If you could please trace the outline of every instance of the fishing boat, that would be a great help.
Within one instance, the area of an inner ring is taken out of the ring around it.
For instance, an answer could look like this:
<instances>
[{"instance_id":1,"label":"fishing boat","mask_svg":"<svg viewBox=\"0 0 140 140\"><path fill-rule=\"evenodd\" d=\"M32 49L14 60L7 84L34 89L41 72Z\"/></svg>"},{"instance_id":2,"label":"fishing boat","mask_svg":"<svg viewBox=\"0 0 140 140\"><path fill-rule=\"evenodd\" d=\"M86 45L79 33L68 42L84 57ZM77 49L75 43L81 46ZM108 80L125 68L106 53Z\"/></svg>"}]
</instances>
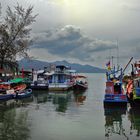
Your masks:
<instances>
[{"instance_id":1,"label":"fishing boat","mask_svg":"<svg viewBox=\"0 0 140 140\"><path fill-rule=\"evenodd\" d=\"M0 94L0 101L7 101L8 100L13 99L14 95L12 94L8 94L4 93L6 94Z\"/></svg>"},{"instance_id":2,"label":"fishing boat","mask_svg":"<svg viewBox=\"0 0 140 140\"><path fill-rule=\"evenodd\" d=\"M26 89L27 85L26 87L26 83L25 85L22 78L16 78L14 79L13 79L7 82L4 82L0 83L0 93L6 93L6 91L13 89L16 91L18 90L22 90Z\"/></svg>"},{"instance_id":3,"label":"fishing boat","mask_svg":"<svg viewBox=\"0 0 140 140\"><path fill-rule=\"evenodd\" d=\"M122 80L123 74L122 68L117 70L115 70L115 66L113 69L109 69L106 73L107 80L106 82L106 86L104 98L104 106L112 105L119 106L117 105L122 105L126 106L128 101L127 98L127 96L125 92L124 91L123 84Z\"/></svg>"},{"instance_id":4,"label":"fishing boat","mask_svg":"<svg viewBox=\"0 0 140 140\"><path fill-rule=\"evenodd\" d=\"M44 90L48 89L48 80L46 75L45 74L45 70L37 70L39 71L34 71L33 74L33 80L30 86L31 89L36 90Z\"/></svg>"},{"instance_id":5,"label":"fishing boat","mask_svg":"<svg viewBox=\"0 0 140 140\"><path fill-rule=\"evenodd\" d=\"M86 90L88 88L88 84L87 77L82 75L79 75L75 76L75 83L73 88L76 90Z\"/></svg>"},{"instance_id":6,"label":"fishing boat","mask_svg":"<svg viewBox=\"0 0 140 140\"><path fill-rule=\"evenodd\" d=\"M131 77L132 78L128 79L127 87L126 85L127 95L128 99L131 105L131 106L140 105L140 61L138 62L134 62L136 63L132 64L132 68Z\"/></svg>"},{"instance_id":7,"label":"fishing boat","mask_svg":"<svg viewBox=\"0 0 140 140\"><path fill-rule=\"evenodd\" d=\"M18 91L20 92L15 92L14 97L14 99L22 99L26 98L31 97L32 93L32 89L25 89L27 90Z\"/></svg>"},{"instance_id":8,"label":"fishing boat","mask_svg":"<svg viewBox=\"0 0 140 140\"><path fill-rule=\"evenodd\" d=\"M50 74L48 78L49 84L48 89L51 91L64 91L69 89L73 87L74 83L74 82L71 75L69 71L66 70L70 69L66 66L62 65L57 65L55 70L53 74L52 72L51 76Z\"/></svg>"},{"instance_id":9,"label":"fishing boat","mask_svg":"<svg viewBox=\"0 0 140 140\"><path fill-rule=\"evenodd\" d=\"M10 89L11 87L11 82L1 82L0 85L0 93L5 93L7 89Z\"/></svg>"}]
</instances>

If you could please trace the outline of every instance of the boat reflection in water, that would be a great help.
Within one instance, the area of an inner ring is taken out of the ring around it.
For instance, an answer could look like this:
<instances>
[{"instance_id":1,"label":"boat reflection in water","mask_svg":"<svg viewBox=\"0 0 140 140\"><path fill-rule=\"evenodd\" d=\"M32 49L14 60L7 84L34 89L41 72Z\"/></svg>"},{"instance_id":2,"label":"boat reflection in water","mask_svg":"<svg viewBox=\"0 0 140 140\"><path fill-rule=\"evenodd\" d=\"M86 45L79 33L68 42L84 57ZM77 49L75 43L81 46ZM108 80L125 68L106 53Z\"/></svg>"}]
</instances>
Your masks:
<instances>
[{"instance_id":1,"label":"boat reflection in water","mask_svg":"<svg viewBox=\"0 0 140 140\"><path fill-rule=\"evenodd\" d=\"M73 94L74 96L75 101L77 105L83 105L85 100L86 100L86 91L79 90L75 90Z\"/></svg>"},{"instance_id":2,"label":"boat reflection in water","mask_svg":"<svg viewBox=\"0 0 140 140\"><path fill-rule=\"evenodd\" d=\"M70 102L71 94L74 92L70 90L71 91L67 91L55 92L49 92L49 97L52 98L52 103L55 105L57 113L58 112L65 112L66 111L68 106L68 104L69 100Z\"/></svg>"},{"instance_id":3,"label":"boat reflection in water","mask_svg":"<svg viewBox=\"0 0 140 140\"><path fill-rule=\"evenodd\" d=\"M134 136L135 137L140 137L140 109L138 108L130 108L130 110L128 112L128 119L130 120L131 124L130 131L130 135Z\"/></svg>"},{"instance_id":4,"label":"boat reflection in water","mask_svg":"<svg viewBox=\"0 0 140 140\"><path fill-rule=\"evenodd\" d=\"M37 91L33 91L34 98L34 102L38 104L40 103L44 103L48 101L48 91L42 90L43 91L35 90Z\"/></svg>"},{"instance_id":5,"label":"boat reflection in water","mask_svg":"<svg viewBox=\"0 0 140 140\"><path fill-rule=\"evenodd\" d=\"M124 139L128 139L128 138L125 133L125 130L123 126L123 122L122 117L126 115L126 108L116 107L111 107L113 108L109 107L111 108L104 108L105 122L105 136L108 140L109 139L112 137L116 137L114 136L119 135Z\"/></svg>"},{"instance_id":6,"label":"boat reflection in water","mask_svg":"<svg viewBox=\"0 0 140 140\"><path fill-rule=\"evenodd\" d=\"M70 101L71 95L71 94L74 92L70 90L68 91L40 91L42 92L38 91L34 92L34 102L38 103L37 104L36 109L39 109L39 104L41 103L45 103L50 102L55 105L56 109L56 111L61 112L65 112L67 110L67 106L69 99Z\"/></svg>"}]
</instances>

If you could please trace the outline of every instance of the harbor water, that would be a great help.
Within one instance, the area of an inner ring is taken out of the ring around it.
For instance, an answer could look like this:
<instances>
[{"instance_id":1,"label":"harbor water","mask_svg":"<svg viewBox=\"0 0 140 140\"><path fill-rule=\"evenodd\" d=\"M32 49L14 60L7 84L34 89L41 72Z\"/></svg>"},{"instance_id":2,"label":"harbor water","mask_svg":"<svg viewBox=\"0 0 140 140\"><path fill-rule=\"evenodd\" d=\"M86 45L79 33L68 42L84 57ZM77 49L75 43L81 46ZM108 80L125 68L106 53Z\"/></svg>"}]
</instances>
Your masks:
<instances>
[{"instance_id":1,"label":"harbor water","mask_svg":"<svg viewBox=\"0 0 140 140\"><path fill-rule=\"evenodd\" d=\"M61 92L35 91L33 92L33 96L30 98L22 100L12 100L5 102L0 102L0 140L99 140L103 140L107 139L112 140L140 140L140 111L135 109L130 108L129 103L127 108L120 107L108 108L104 108L103 103L105 88L105 74L96 74L91 73L89 74L85 74L88 78L88 89L85 91L76 91L70 90L67 92Z\"/></svg>"}]
</instances>

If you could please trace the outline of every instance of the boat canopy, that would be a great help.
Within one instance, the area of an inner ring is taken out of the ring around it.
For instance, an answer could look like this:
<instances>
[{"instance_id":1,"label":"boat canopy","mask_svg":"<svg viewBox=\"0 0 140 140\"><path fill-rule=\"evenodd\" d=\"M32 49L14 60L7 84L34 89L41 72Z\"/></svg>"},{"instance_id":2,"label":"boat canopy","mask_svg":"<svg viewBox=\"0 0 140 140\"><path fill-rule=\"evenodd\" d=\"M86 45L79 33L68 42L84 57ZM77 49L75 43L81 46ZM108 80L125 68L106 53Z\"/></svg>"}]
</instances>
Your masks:
<instances>
[{"instance_id":1,"label":"boat canopy","mask_svg":"<svg viewBox=\"0 0 140 140\"><path fill-rule=\"evenodd\" d=\"M16 78L11 80L8 82L15 83L25 82L25 80L27 79L23 78Z\"/></svg>"},{"instance_id":2,"label":"boat canopy","mask_svg":"<svg viewBox=\"0 0 140 140\"><path fill-rule=\"evenodd\" d=\"M10 82L1 82L0 85L10 85L12 83Z\"/></svg>"},{"instance_id":3,"label":"boat canopy","mask_svg":"<svg viewBox=\"0 0 140 140\"><path fill-rule=\"evenodd\" d=\"M44 70L39 70L38 69L37 74L41 74L44 73Z\"/></svg>"},{"instance_id":4,"label":"boat canopy","mask_svg":"<svg viewBox=\"0 0 140 140\"><path fill-rule=\"evenodd\" d=\"M76 73L78 71L71 69L70 70L66 70L71 73Z\"/></svg>"},{"instance_id":5,"label":"boat canopy","mask_svg":"<svg viewBox=\"0 0 140 140\"><path fill-rule=\"evenodd\" d=\"M54 74L56 72L53 71L51 72L47 72L43 74L49 76Z\"/></svg>"},{"instance_id":6,"label":"boat canopy","mask_svg":"<svg viewBox=\"0 0 140 140\"><path fill-rule=\"evenodd\" d=\"M77 75L74 77L79 78L88 78L85 76L81 75Z\"/></svg>"}]
</instances>

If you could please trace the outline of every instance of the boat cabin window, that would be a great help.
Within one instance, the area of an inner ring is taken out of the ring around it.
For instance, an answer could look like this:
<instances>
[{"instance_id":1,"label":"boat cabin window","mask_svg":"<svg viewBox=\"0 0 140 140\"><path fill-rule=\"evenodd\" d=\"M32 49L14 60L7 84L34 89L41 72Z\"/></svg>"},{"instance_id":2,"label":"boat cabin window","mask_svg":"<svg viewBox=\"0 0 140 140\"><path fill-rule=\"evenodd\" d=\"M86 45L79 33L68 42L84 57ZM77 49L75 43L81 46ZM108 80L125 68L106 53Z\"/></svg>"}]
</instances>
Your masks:
<instances>
[{"instance_id":1,"label":"boat cabin window","mask_svg":"<svg viewBox=\"0 0 140 140\"><path fill-rule=\"evenodd\" d=\"M114 93L119 94L121 94L121 84L119 83L115 83L114 86Z\"/></svg>"}]
</instances>

